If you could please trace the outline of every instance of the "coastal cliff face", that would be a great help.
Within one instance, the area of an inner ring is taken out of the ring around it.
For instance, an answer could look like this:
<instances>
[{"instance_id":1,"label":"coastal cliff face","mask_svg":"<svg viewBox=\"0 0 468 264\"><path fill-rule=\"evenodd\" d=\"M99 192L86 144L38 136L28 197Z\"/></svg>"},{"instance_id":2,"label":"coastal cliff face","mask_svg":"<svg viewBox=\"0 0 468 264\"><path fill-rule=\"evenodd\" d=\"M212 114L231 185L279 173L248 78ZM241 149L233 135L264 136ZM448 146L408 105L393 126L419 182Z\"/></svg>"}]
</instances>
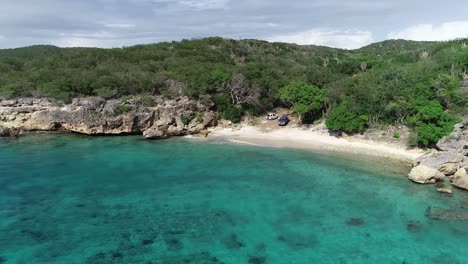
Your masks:
<instances>
[{"instance_id":1,"label":"coastal cliff face","mask_svg":"<svg viewBox=\"0 0 468 264\"><path fill-rule=\"evenodd\" d=\"M133 98L125 100L105 100L99 97L73 99L71 104L62 105L58 102L48 99L25 98L9 100L0 98L0 126L4 132L2 136L13 136L19 131L52 131L73 132L91 135L109 135L144 134L146 138L154 138L202 133L206 128L216 124L216 116L210 107L199 102L185 97L169 100L162 97Z\"/></svg>"}]
</instances>

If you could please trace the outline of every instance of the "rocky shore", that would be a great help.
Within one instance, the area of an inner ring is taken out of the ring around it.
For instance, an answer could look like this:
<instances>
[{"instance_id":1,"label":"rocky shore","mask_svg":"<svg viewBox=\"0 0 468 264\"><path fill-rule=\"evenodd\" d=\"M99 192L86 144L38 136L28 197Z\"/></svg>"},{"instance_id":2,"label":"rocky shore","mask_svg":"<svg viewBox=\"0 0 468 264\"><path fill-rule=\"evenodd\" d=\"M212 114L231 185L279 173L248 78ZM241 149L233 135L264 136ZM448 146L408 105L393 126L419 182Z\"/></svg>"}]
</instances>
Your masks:
<instances>
[{"instance_id":1,"label":"rocky shore","mask_svg":"<svg viewBox=\"0 0 468 264\"><path fill-rule=\"evenodd\" d=\"M468 177L467 173L468 169L468 120L466 120L456 125L453 132L448 136L441 139L437 145L437 152L424 155L417 159L413 163L413 168L409 175L409 179L417 183L424 184L433 184L438 183L443 186L443 182L449 182L454 186L461 189L468 190ZM451 192L451 190L446 188L439 188L439 192Z\"/></svg>"},{"instance_id":2,"label":"rocky shore","mask_svg":"<svg viewBox=\"0 0 468 264\"><path fill-rule=\"evenodd\" d=\"M34 98L6 99L0 98L0 137L16 137L22 132L44 131L49 132L71 132L92 135L117 135L140 134L148 139L152 139L195 134L206 136L209 128L217 125L217 117L215 112L211 110L214 105L207 105L199 101L183 97L175 99L168 99L161 96L152 98L147 96L116 100L106 100L100 97L84 98L76 98L69 104L65 104L49 99ZM422 184L438 184L439 191L445 193L451 193L451 189L446 188L442 182L450 183L457 188L468 190L468 118L456 125L453 133L441 140L437 145L437 150L416 159L413 163L413 168L408 176L410 180ZM339 139L332 139L323 135L314 135L312 145L321 145L332 144ZM306 135L304 131L283 131L278 135L277 140L287 138L287 134L293 133L297 138L310 139L310 135ZM358 142L336 142L339 147L345 144L355 144L348 147L355 148L361 147ZM252 133L247 133L246 138L252 137ZM264 138L263 132L259 137ZM384 148L385 153L390 151ZM274 131L268 135L273 136ZM239 130L234 133L243 132ZM221 132L217 130L215 134Z\"/></svg>"},{"instance_id":3,"label":"rocky shore","mask_svg":"<svg viewBox=\"0 0 468 264\"><path fill-rule=\"evenodd\" d=\"M20 131L46 131L73 132L90 135L112 135L141 134L150 139L165 137L195 134L201 133L206 135L205 129L216 124L216 114L210 110L211 105L205 105L198 101L192 100L186 97L182 97L172 100L161 97L132 98L125 100L106 100L96 97L93 98L76 98L69 104L64 105L59 102L48 99L26 98L9 100L0 98L0 137L13 137L18 135Z\"/></svg>"}]
</instances>

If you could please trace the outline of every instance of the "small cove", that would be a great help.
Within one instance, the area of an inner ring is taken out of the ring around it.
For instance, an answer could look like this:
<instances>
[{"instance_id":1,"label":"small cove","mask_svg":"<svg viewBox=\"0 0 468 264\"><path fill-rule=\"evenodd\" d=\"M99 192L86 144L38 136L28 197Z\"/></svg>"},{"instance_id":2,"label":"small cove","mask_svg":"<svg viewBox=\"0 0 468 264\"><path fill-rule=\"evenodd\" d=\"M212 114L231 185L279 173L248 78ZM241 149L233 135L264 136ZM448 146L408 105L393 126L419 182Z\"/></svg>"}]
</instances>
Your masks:
<instances>
[{"instance_id":1,"label":"small cove","mask_svg":"<svg viewBox=\"0 0 468 264\"><path fill-rule=\"evenodd\" d=\"M0 142L0 263L224 263L228 264L297 263L467 263L468 252L462 248L468 241L468 221L436 221L425 216L428 206L461 210L468 197L466 193L454 189L453 198L436 193L434 186L422 186L410 183L405 177L408 168L396 161L367 157L352 157L344 155L233 144L217 141L199 141L178 138L158 141L146 141L138 137L89 137L77 135L60 135L38 134Z\"/></svg>"}]
</instances>

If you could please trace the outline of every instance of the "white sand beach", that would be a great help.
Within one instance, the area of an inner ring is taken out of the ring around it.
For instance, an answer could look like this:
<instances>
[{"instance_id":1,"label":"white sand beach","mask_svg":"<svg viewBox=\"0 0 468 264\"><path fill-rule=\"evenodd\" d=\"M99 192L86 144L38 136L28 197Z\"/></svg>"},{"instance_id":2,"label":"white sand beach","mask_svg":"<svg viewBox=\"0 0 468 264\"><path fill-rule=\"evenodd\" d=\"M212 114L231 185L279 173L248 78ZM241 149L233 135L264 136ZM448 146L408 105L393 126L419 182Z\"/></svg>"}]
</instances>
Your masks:
<instances>
[{"instance_id":1,"label":"white sand beach","mask_svg":"<svg viewBox=\"0 0 468 264\"><path fill-rule=\"evenodd\" d=\"M209 137L214 138L221 138L234 141L240 143L245 143L265 146L287 148L315 150L319 150L353 154L376 156L401 160L405 162L411 162L415 159L425 153L419 149L407 149L399 145L382 142L375 142L368 140L358 139L353 137L341 138L329 135L328 134L300 127L289 127L279 128L265 132L254 126L243 125L239 128L211 128Z\"/></svg>"}]
</instances>

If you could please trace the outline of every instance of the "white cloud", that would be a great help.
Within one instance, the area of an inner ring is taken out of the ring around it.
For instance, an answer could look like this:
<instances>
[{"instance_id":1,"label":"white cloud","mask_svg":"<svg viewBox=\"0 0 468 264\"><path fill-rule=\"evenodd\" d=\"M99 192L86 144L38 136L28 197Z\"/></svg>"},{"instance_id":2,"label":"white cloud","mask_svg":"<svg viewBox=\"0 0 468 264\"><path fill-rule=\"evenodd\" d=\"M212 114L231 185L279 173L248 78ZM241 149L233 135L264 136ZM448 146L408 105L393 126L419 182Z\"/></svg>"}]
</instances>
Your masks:
<instances>
[{"instance_id":1,"label":"white cloud","mask_svg":"<svg viewBox=\"0 0 468 264\"><path fill-rule=\"evenodd\" d=\"M286 35L274 36L266 40L278 42L294 43L304 45L319 45L339 48L350 49L354 49L359 48L372 43L374 40L373 34L369 31L353 31L349 30L345 31L331 30L315 30L305 31Z\"/></svg>"},{"instance_id":2,"label":"white cloud","mask_svg":"<svg viewBox=\"0 0 468 264\"><path fill-rule=\"evenodd\" d=\"M420 24L413 26L407 28L396 32L392 32L388 34L388 38L395 39L402 39L422 41L441 41L468 37L468 21L455 21L453 22L449 22L436 25L430 24Z\"/></svg>"},{"instance_id":3,"label":"white cloud","mask_svg":"<svg viewBox=\"0 0 468 264\"><path fill-rule=\"evenodd\" d=\"M108 28L125 29L134 28L135 26L135 24L116 23L107 23L109 24L104 24L104 26Z\"/></svg>"},{"instance_id":4,"label":"white cloud","mask_svg":"<svg viewBox=\"0 0 468 264\"><path fill-rule=\"evenodd\" d=\"M230 0L179 0L179 4L198 10L206 10L221 9L226 8L226 7Z\"/></svg>"}]
</instances>

